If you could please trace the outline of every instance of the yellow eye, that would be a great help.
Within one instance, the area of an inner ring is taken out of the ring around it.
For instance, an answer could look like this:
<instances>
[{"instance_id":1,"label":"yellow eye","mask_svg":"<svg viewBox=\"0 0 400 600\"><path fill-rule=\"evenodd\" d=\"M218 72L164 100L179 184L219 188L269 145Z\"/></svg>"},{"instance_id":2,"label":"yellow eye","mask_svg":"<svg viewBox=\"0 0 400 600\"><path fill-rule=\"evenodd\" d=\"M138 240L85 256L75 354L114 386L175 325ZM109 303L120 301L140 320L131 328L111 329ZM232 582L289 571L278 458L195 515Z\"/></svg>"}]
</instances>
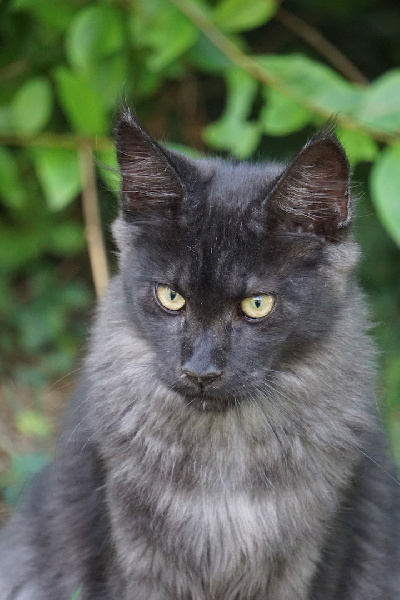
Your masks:
<instances>
[{"instance_id":1,"label":"yellow eye","mask_svg":"<svg viewBox=\"0 0 400 600\"><path fill-rule=\"evenodd\" d=\"M156 295L159 302L163 307L171 311L179 311L185 304L185 300L179 293L172 289L168 286L160 284L157 284L156 289Z\"/></svg>"},{"instance_id":2,"label":"yellow eye","mask_svg":"<svg viewBox=\"0 0 400 600\"><path fill-rule=\"evenodd\" d=\"M270 313L275 303L275 298L271 295L267 294L265 295L261 295L245 298L241 303L241 308L244 314L248 317L252 319L256 319L264 317Z\"/></svg>"}]
</instances>

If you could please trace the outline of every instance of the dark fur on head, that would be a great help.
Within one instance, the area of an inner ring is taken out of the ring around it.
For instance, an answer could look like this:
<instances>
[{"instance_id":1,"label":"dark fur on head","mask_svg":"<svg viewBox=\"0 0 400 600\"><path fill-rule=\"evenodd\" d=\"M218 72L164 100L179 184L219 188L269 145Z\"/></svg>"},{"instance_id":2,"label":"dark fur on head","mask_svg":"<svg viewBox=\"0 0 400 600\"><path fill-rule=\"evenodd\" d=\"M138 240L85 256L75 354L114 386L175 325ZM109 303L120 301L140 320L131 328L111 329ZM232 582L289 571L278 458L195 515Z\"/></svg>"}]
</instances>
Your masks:
<instances>
[{"instance_id":1,"label":"dark fur on head","mask_svg":"<svg viewBox=\"0 0 400 600\"><path fill-rule=\"evenodd\" d=\"M215 159L193 160L161 148L125 108L116 127L117 153L122 176L121 213L114 226L121 268L100 306L93 331L82 386L60 445L60 456L5 531L0 552L0 599L33 600L68 599L82 585L81 600L350 600L391 600L399 595L398 489L391 476L374 399L374 352L366 334L367 321L363 298L353 275L359 251L352 237L349 166L342 146L327 129L311 139L289 165L240 163ZM272 309L258 318L244 312L245 299L268 300ZM177 310L161 302L160 288L182 301Z\"/></svg>"}]
</instances>

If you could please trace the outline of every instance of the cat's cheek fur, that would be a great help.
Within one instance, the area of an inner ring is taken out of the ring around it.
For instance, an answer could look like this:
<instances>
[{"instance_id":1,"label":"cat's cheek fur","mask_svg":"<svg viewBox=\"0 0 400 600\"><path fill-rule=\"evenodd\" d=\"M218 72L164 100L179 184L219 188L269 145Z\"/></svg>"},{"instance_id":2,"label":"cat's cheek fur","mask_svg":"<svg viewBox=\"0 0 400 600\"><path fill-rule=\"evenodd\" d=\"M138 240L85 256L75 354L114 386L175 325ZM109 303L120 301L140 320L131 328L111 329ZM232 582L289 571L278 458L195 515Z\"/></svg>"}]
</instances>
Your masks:
<instances>
[{"instance_id":1,"label":"cat's cheek fur","mask_svg":"<svg viewBox=\"0 0 400 600\"><path fill-rule=\"evenodd\" d=\"M325 278L330 292L332 296L338 303L342 303L346 298L350 299L354 286L354 277L357 266L361 256L361 252L359 247L350 235L349 238L345 243L338 245L333 244L326 247L325 252L325 261L321 264L320 271Z\"/></svg>"}]
</instances>

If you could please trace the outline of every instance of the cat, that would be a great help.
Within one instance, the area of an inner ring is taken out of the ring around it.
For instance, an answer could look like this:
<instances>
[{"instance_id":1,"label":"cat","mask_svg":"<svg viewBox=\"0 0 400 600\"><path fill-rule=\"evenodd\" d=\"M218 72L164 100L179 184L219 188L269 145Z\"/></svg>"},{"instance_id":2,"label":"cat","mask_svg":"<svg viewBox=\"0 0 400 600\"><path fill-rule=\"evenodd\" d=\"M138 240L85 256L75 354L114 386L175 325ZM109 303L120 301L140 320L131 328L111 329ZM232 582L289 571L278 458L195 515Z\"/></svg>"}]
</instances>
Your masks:
<instances>
[{"instance_id":1,"label":"cat","mask_svg":"<svg viewBox=\"0 0 400 600\"><path fill-rule=\"evenodd\" d=\"M367 309L354 275L359 251L351 233L352 207L348 161L342 146L328 127L313 136L288 166L217 159L191 159L159 146L125 107L116 127L116 149L122 177L121 212L112 229L118 246L120 269L98 309L80 386L66 420L55 460L34 479L14 515L2 532L0 547L0 600L379 600L400 599L399 490L387 452L375 400L375 352L369 339Z\"/></svg>"}]
</instances>

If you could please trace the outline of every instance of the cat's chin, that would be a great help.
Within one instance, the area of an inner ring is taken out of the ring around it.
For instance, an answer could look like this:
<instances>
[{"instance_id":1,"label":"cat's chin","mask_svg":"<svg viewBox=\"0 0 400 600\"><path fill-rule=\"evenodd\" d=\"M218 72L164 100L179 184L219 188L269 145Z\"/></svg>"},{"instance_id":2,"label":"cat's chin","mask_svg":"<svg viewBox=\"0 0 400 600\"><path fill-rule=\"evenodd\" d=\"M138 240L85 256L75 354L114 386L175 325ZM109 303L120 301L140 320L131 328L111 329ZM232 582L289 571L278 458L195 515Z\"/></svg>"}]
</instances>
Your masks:
<instances>
[{"instance_id":1,"label":"cat's chin","mask_svg":"<svg viewBox=\"0 0 400 600\"><path fill-rule=\"evenodd\" d=\"M232 397L227 396L209 395L204 393L194 396L183 396L188 407L201 412L224 412L233 409L238 404L238 400L235 401Z\"/></svg>"}]
</instances>

